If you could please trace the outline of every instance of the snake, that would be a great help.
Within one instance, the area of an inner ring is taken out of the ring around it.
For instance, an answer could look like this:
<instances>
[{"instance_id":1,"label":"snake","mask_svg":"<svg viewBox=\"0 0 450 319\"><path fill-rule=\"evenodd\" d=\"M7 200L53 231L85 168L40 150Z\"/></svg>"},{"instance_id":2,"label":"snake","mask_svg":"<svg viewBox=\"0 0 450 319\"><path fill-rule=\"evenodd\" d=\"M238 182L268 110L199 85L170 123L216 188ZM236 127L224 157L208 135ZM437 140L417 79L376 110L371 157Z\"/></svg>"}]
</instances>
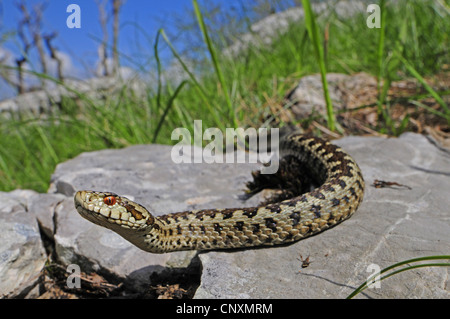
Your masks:
<instances>
[{"instance_id":1,"label":"snake","mask_svg":"<svg viewBox=\"0 0 450 319\"><path fill-rule=\"evenodd\" d=\"M336 225L352 216L359 206L363 199L365 185L361 170L353 158L341 148L323 139L305 134L293 133L279 141L279 158L294 158L319 182L318 187L287 199L252 207L234 208L219 208L185 211L156 216L142 205L116 193L84 190L77 191L74 197L75 208L82 217L96 224L112 230L142 250L152 253L164 253L185 250L202 250L245 249L264 246L271 246L292 243L319 233ZM299 172L293 171L290 178L301 178Z\"/></svg>"}]
</instances>

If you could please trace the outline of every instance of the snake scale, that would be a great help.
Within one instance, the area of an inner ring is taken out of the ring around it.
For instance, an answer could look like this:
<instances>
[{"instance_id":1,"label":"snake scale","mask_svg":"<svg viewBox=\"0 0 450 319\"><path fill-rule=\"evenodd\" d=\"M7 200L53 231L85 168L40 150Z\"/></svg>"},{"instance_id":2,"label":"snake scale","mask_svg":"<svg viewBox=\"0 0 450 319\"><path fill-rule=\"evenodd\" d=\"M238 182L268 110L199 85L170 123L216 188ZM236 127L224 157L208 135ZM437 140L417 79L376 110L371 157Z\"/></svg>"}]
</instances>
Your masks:
<instances>
[{"instance_id":1,"label":"snake scale","mask_svg":"<svg viewBox=\"0 0 450 319\"><path fill-rule=\"evenodd\" d=\"M254 207L225 209L209 209L172 213L160 216L154 216L143 206L128 199L110 192L78 191L75 195L75 206L79 214L90 221L114 231L141 249L153 253L162 253L183 250L201 250L239 248L275 245L294 242L327 229L350 217L356 210L363 199L364 189L364 180L360 169L351 156L339 147L322 139L299 134L292 134L280 141L280 158L292 156L305 166L320 183L319 187L300 195L274 203Z\"/></svg>"}]
</instances>

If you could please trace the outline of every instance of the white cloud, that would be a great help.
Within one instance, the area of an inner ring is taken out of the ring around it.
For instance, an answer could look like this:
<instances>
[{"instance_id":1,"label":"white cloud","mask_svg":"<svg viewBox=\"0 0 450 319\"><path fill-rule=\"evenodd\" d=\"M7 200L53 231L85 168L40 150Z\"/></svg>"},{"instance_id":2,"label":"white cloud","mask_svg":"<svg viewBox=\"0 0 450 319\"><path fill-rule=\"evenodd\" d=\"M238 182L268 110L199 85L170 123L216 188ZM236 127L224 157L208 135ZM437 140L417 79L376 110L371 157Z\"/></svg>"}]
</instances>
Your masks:
<instances>
[{"instance_id":1,"label":"white cloud","mask_svg":"<svg viewBox=\"0 0 450 319\"><path fill-rule=\"evenodd\" d=\"M56 57L61 61L62 69L62 73L63 77L77 77L77 76L80 72L79 70L75 68L72 62L72 58L67 54L61 51L57 51L54 53L58 56ZM47 71L50 76L57 78L58 76L58 63L54 58L53 60L50 56L46 55L45 57L47 66Z\"/></svg>"},{"instance_id":2,"label":"white cloud","mask_svg":"<svg viewBox=\"0 0 450 319\"><path fill-rule=\"evenodd\" d=\"M124 66L120 66L119 69L119 74L121 78L125 80L129 80L135 78L137 75L137 71L129 67ZM103 64L99 61L97 61L95 69L95 75L99 77L103 76L104 72L104 68ZM113 66L113 59L111 58L107 58L106 61L106 67L108 71L108 74L112 74Z\"/></svg>"},{"instance_id":3,"label":"white cloud","mask_svg":"<svg viewBox=\"0 0 450 319\"><path fill-rule=\"evenodd\" d=\"M16 70L1 70L0 81L0 100L14 96L16 93L16 89L10 85L7 81L4 80L3 75L8 76L10 80L15 81L17 77L16 76ZM16 66L14 56L12 52L6 48L0 47L0 64L7 66L14 67Z\"/></svg>"}]
</instances>

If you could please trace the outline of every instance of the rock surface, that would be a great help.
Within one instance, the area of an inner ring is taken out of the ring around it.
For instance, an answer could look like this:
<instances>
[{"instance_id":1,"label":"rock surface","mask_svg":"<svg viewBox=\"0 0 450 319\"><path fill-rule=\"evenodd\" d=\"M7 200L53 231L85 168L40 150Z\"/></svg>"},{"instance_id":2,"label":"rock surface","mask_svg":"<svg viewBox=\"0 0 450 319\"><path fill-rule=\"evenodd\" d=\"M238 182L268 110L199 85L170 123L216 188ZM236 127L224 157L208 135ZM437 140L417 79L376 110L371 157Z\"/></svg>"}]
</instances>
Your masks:
<instances>
[{"instance_id":1,"label":"rock surface","mask_svg":"<svg viewBox=\"0 0 450 319\"><path fill-rule=\"evenodd\" d=\"M202 271L201 285L197 291L195 298L344 298L369 277L377 267L381 269L401 261L422 256L450 254L449 190L450 186L450 155L434 146L424 136L408 133L398 138L349 137L335 142L352 154L362 169L366 182L365 200L352 218L340 225L321 234L284 247L231 252L217 252L201 253ZM450 298L449 267L430 267L401 273L380 282L380 288L367 289L357 297L367 298ZM371 185L375 179L400 183L410 187L376 188ZM302 269L302 263L309 256L310 265Z\"/></svg>"},{"instance_id":2,"label":"rock surface","mask_svg":"<svg viewBox=\"0 0 450 319\"><path fill-rule=\"evenodd\" d=\"M359 106L376 102L376 91L377 83L375 77L366 73L363 72L351 75L336 73L328 73L326 76L328 84L329 93L335 112L342 110L345 108L350 109ZM288 93L286 98L296 119L301 119L317 113L323 116L326 116L326 103L323 92L322 82L320 74L313 74L305 76L300 79L299 83L292 91Z\"/></svg>"},{"instance_id":3,"label":"rock surface","mask_svg":"<svg viewBox=\"0 0 450 319\"><path fill-rule=\"evenodd\" d=\"M195 298L344 298L372 274L368 266L383 268L400 261L421 256L450 254L450 224L449 220L450 154L435 146L425 137L417 134L407 133L398 138L349 137L335 141L353 155L361 167L366 181L366 193L362 206L351 219L319 235L283 247L230 251L203 252L198 255L201 263L201 283L196 293ZM105 150L83 154L58 166L52 179L52 185L48 194L17 190L9 193L0 193L0 238L3 244L0 254L0 295L8 297L36 297L31 292L36 285L47 257L41 239L42 235L52 241L59 262L66 264L78 264L83 272L94 271L111 278L117 278L138 291L151 283L150 276L168 269L186 271L196 255L193 251L158 255L144 252L133 246L116 234L82 219L74 209L73 192L79 189L111 190L118 193L131 195L156 214L209 207L234 207L244 205L251 206L262 199L258 196L246 202L240 198L251 171L257 168L257 164L174 164L170 158L171 146L153 145L138 145L119 150ZM357 297L367 298L450 298L447 267L428 267L405 272L381 281L381 288L367 289ZM375 179L403 184L409 187L376 188L371 185ZM309 256L310 265L302 269L302 263Z\"/></svg>"},{"instance_id":4,"label":"rock surface","mask_svg":"<svg viewBox=\"0 0 450 319\"><path fill-rule=\"evenodd\" d=\"M150 254L137 248L116 234L104 228L94 225L80 217L74 208L73 197L75 190L86 189L109 191L124 195L142 204L156 216L166 213L211 207L225 207L257 204L258 199L254 198L245 202L239 198L250 176L249 171L257 168L256 164L224 164L218 172L217 166L205 164L175 164L171 159L172 146L160 145L139 145L120 150L106 150L83 154L56 167L50 191L61 193L68 196L55 210L56 224L55 244L59 258L65 264L75 263L81 264L84 271L98 271L109 273L119 277L128 277L132 284L144 287L149 284L149 278L152 273L162 271L168 267L188 267L196 252L178 252L167 254Z\"/></svg>"},{"instance_id":5,"label":"rock surface","mask_svg":"<svg viewBox=\"0 0 450 319\"><path fill-rule=\"evenodd\" d=\"M34 191L24 190L18 190L8 193L0 192L0 239L1 243L0 248L0 298L23 297L27 295L37 284L43 267L47 258L41 238L37 221L34 215L28 211L27 207L30 199L36 194Z\"/></svg>"},{"instance_id":6,"label":"rock surface","mask_svg":"<svg viewBox=\"0 0 450 319\"><path fill-rule=\"evenodd\" d=\"M268 46L277 38L288 30L290 23L304 19L304 11L302 7L293 7L281 12L275 13L268 16L251 25L250 32L240 35L233 44L224 50L224 54L232 57L237 55L251 46L257 47ZM355 0L349 1L311 3L312 10L319 16L325 18L329 15L335 15L343 19L362 12L366 12L366 4L362 1Z\"/></svg>"},{"instance_id":7,"label":"rock surface","mask_svg":"<svg viewBox=\"0 0 450 319\"><path fill-rule=\"evenodd\" d=\"M4 285L0 286L0 293L8 297L21 296L16 290L16 278L8 275L18 267L9 263L8 256L13 255L15 247L37 244L41 245L38 223L43 234L53 242L57 260L64 265L75 264L79 265L82 272L97 272L106 277L124 279L127 286L133 290L143 291L150 283L150 276L155 273L160 273L168 269L188 267L196 255L195 251L164 254L151 254L138 249L115 233L86 221L75 211L73 197L76 189L91 189L109 191L125 195L141 203L156 215L178 211L217 207L256 206L263 198L256 196L243 200L245 183L251 179L251 171L259 168L259 164L221 164L219 171L215 165L203 164L176 164L171 159L172 146L162 145L138 145L119 150L105 150L83 154L56 167L48 194L39 194L32 191L16 191L9 193L0 193L4 200L0 200L0 221L5 230L0 234L0 238L6 237L11 246L5 245L2 254L2 265L6 266ZM19 229L33 225L33 234L22 240L15 224L9 224L11 210L15 213L13 217L28 223ZM36 258L37 265L33 269L32 279L27 282L30 287L35 285L46 259L45 252L35 251L43 260ZM22 215L26 212L30 215L26 220ZM29 258L22 262L27 263Z\"/></svg>"},{"instance_id":8,"label":"rock surface","mask_svg":"<svg viewBox=\"0 0 450 319\"><path fill-rule=\"evenodd\" d=\"M125 85L135 94L139 96L145 96L145 87L143 82L136 80L124 80L117 77L96 77L86 80L80 80L66 79L63 85L57 85L50 81L47 84L48 88L24 93L14 97L0 101L0 117L11 118L14 113L18 113L29 114L33 116L38 116L44 113L51 113L51 107L62 102L63 98L77 99L80 96L73 92L85 95L94 100L101 99L105 96L110 96L122 90Z\"/></svg>"}]
</instances>

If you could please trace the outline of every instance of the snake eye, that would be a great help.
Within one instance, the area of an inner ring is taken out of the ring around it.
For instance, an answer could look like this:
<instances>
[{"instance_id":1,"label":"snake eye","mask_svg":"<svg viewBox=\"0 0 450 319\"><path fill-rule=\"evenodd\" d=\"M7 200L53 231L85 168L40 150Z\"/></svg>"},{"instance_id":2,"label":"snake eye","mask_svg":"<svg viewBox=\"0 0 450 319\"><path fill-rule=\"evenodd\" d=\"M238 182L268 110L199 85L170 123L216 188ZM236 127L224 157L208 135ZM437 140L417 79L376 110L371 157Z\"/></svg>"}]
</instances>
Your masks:
<instances>
[{"instance_id":1,"label":"snake eye","mask_svg":"<svg viewBox=\"0 0 450 319\"><path fill-rule=\"evenodd\" d=\"M115 204L116 203L116 199L115 196L108 196L104 198L104 203L111 206Z\"/></svg>"}]
</instances>

